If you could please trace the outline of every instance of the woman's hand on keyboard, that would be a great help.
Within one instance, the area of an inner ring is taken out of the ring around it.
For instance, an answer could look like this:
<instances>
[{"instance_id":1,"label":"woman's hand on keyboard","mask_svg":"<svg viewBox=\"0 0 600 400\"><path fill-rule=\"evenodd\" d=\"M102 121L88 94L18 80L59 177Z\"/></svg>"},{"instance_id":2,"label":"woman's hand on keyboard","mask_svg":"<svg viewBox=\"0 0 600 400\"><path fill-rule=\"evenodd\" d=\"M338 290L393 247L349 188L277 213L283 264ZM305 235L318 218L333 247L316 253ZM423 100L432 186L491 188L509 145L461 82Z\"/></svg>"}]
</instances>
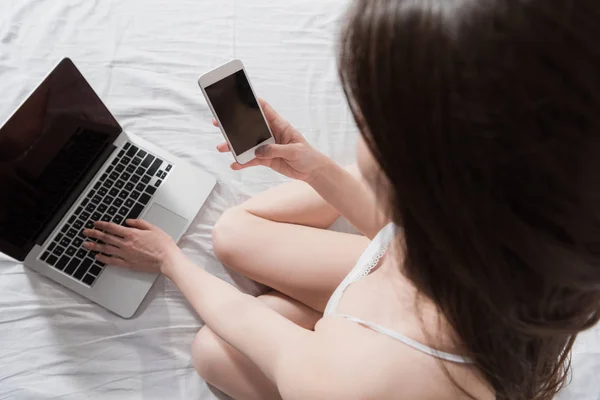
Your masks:
<instances>
[{"instance_id":1,"label":"woman's hand on keyboard","mask_svg":"<svg viewBox=\"0 0 600 400\"><path fill-rule=\"evenodd\" d=\"M260 147L256 151L256 158L243 165L236 162L231 165L231 169L238 170L254 166L264 166L269 167L279 173L291 178L309 182L323 165L327 164L329 159L310 145L302 135L287 121L278 114L268 103L261 99L260 103L266 119L270 127L277 144L271 144ZM217 146L217 150L221 152L231 152L227 143L223 143ZM213 119L213 125L218 126L217 121Z\"/></svg>"},{"instance_id":2,"label":"woman's hand on keyboard","mask_svg":"<svg viewBox=\"0 0 600 400\"><path fill-rule=\"evenodd\" d=\"M125 267L144 272L161 272L168 258L180 251L176 244L171 237L157 227L143 220L127 220L128 227L106 222L96 222L95 229L90 229L83 231L87 237L99 239L102 243L96 243L88 241L84 243L86 249L100 253L95 258L106 264Z\"/></svg>"}]
</instances>

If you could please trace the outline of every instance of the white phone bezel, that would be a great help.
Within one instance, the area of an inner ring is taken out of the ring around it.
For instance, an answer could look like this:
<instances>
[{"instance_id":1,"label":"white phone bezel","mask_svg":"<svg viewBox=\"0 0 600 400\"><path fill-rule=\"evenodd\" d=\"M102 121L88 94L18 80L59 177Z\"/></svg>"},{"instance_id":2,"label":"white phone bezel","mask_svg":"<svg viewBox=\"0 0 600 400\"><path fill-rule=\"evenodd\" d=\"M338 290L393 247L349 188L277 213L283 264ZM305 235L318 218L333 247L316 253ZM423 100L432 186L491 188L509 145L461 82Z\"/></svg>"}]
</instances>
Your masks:
<instances>
[{"instance_id":1,"label":"white phone bezel","mask_svg":"<svg viewBox=\"0 0 600 400\"><path fill-rule=\"evenodd\" d=\"M218 121L219 128L228 144L234 159L240 164L245 164L256 157L255 152L257 148L267 144L273 144L275 141L270 127L266 119L251 82L242 62L238 59L234 59L204 74L198 79L198 83L215 119ZM270 138L262 142L248 150L240 154L238 154L231 144L226 132L223 128L218 116L214 109L209 97L206 92L205 88L225 78L234 74L242 69L247 78L254 97L256 98L259 108L270 134Z\"/></svg>"}]
</instances>

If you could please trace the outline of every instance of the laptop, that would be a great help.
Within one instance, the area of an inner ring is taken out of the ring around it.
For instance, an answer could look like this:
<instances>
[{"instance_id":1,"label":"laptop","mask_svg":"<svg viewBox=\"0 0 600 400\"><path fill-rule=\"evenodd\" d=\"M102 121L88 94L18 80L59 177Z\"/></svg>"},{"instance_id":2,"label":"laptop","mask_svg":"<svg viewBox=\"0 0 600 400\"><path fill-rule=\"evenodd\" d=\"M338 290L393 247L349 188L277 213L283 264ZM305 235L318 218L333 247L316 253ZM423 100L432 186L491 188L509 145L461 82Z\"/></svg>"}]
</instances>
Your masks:
<instances>
[{"instance_id":1,"label":"laptop","mask_svg":"<svg viewBox=\"0 0 600 400\"><path fill-rule=\"evenodd\" d=\"M123 225L128 218L141 218L154 224L178 241L198 212L216 183L214 178L161 148L130 133L125 132L70 59L64 58L0 128L0 252L21 261L24 265L115 313L126 318L133 316L156 279L158 274L139 272L103 264L95 259L95 254L82 247L84 241L83 230L92 227L95 221L110 221Z\"/></svg>"}]
</instances>

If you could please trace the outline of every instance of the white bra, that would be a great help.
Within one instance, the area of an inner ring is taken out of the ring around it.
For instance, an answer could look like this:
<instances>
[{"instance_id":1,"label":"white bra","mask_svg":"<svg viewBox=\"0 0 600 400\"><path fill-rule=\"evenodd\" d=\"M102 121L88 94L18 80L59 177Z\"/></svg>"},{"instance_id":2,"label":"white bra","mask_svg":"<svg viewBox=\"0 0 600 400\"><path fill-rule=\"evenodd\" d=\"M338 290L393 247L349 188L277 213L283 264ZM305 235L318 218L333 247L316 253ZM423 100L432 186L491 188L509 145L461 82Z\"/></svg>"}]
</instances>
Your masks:
<instances>
[{"instance_id":1,"label":"white bra","mask_svg":"<svg viewBox=\"0 0 600 400\"><path fill-rule=\"evenodd\" d=\"M419 351L434 357L447 361L465 364L471 364L474 362L470 358L440 351L432 348L392 330L363 320L346 314L335 313L344 292L349 285L368 275L377 265L387 250L396 233L396 228L394 224L390 223L381 230L372 241L357 262L355 266L336 289L329 300L324 312L324 316L340 317L364 326L368 328L397 340Z\"/></svg>"}]
</instances>

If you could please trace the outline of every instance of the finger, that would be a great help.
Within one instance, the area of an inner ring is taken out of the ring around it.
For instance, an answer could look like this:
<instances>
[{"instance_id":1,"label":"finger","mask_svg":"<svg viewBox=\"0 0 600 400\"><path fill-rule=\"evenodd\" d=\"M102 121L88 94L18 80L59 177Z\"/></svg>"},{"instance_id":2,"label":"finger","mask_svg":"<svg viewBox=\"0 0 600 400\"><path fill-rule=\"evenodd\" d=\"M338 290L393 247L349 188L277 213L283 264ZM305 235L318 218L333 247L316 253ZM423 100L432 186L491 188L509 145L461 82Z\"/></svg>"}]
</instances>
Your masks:
<instances>
[{"instance_id":1,"label":"finger","mask_svg":"<svg viewBox=\"0 0 600 400\"><path fill-rule=\"evenodd\" d=\"M213 117L212 122L213 126L218 127L219 125L216 119L214 118Z\"/></svg>"},{"instance_id":2,"label":"finger","mask_svg":"<svg viewBox=\"0 0 600 400\"><path fill-rule=\"evenodd\" d=\"M230 152L230 149L228 143L224 142L226 143L222 143L217 146L217 150L222 153L229 152Z\"/></svg>"},{"instance_id":3,"label":"finger","mask_svg":"<svg viewBox=\"0 0 600 400\"><path fill-rule=\"evenodd\" d=\"M256 166L269 166L270 160L266 159L267 160L259 159L254 159L244 164L240 164L236 162L232 163L230 167L231 167L232 170L240 170Z\"/></svg>"},{"instance_id":4,"label":"finger","mask_svg":"<svg viewBox=\"0 0 600 400\"><path fill-rule=\"evenodd\" d=\"M257 158L262 159L282 158L288 160L293 159L297 150L296 146L293 144L284 145L276 144L272 144L258 147L255 152Z\"/></svg>"},{"instance_id":5,"label":"finger","mask_svg":"<svg viewBox=\"0 0 600 400\"><path fill-rule=\"evenodd\" d=\"M95 224L95 229L107 232L115 236L125 237L129 231L129 229L118 224L101 221L97 221Z\"/></svg>"},{"instance_id":6,"label":"finger","mask_svg":"<svg viewBox=\"0 0 600 400\"><path fill-rule=\"evenodd\" d=\"M108 234L98 230L92 229L84 229L84 235L91 238L95 238L100 240L106 243L117 247L121 247L122 241L118 237L111 234Z\"/></svg>"},{"instance_id":7,"label":"finger","mask_svg":"<svg viewBox=\"0 0 600 400\"><path fill-rule=\"evenodd\" d=\"M127 219L126 222L128 226L142 230L155 230L156 228L154 225L144 220L140 219Z\"/></svg>"},{"instance_id":8,"label":"finger","mask_svg":"<svg viewBox=\"0 0 600 400\"><path fill-rule=\"evenodd\" d=\"M115 246L107 244L97 243L87 241L85 242L84 243L84 247L90 250L94 251L108 255L117 255L117 256L121 254L121 249Z\"/></svg>"},{"instance_id":9,"label":"finger","mask_svg":"<svg viewBox=\"0 0 600 400\"><path fill-rule=\"evenodd\" d=\"M125 260L119 257L113 257L107 256L103 254L97 254L95 258L105 264L122 267L130 267L130 264Z\"/></svg>"},{"instance_id":10,"label":"finger","mask_svg":"<svg viewBox=\"0 0 600 400\"><path fill-rule=\"evenodd\" d=\"M269 124L273 123L274 121L281 120L281 117L268 102L261 98L258 99L258 100L266 119Z\"/></svg>"}]
</instances>

